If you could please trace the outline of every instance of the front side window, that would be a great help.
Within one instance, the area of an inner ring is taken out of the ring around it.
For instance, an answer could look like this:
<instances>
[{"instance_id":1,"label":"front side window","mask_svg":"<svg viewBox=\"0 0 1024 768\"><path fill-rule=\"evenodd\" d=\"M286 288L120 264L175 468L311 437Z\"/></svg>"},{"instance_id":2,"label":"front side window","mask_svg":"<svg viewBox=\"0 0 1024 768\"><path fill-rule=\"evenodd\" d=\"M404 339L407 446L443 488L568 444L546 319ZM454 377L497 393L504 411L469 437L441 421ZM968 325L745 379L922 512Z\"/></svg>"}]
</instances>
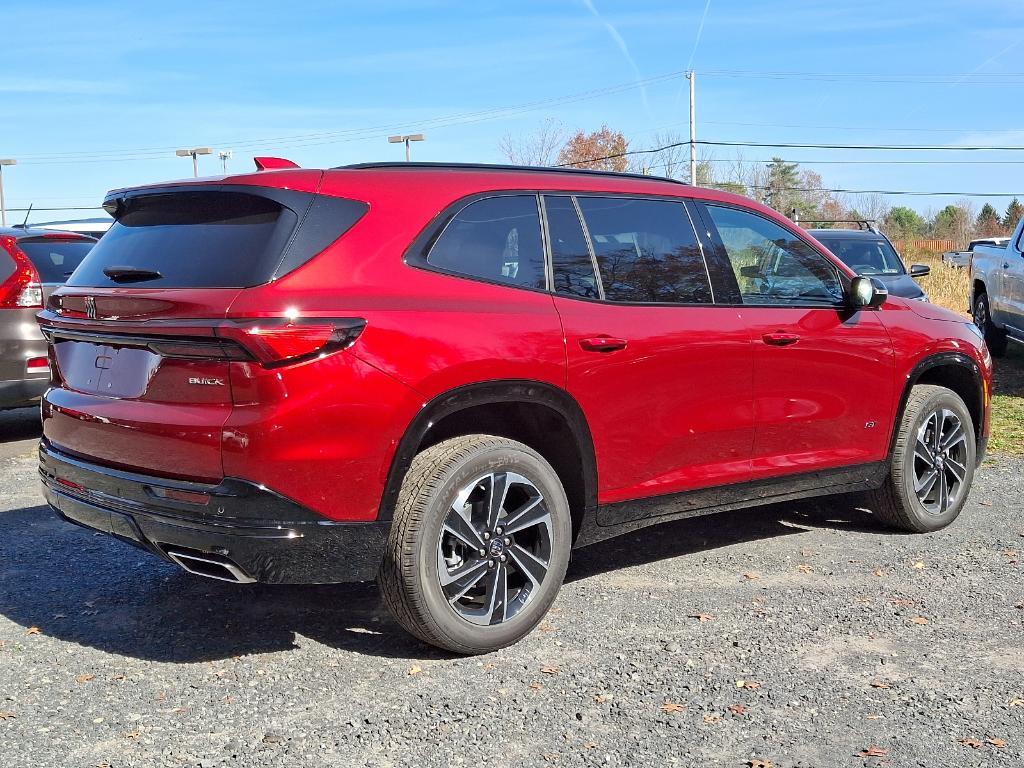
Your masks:
<instances>
[{"instance_id":1,"label":"front side window","mask_svg":"<svg viewBox=\"0 0 1024 768\"><path fill-rule=\"evenodd\" d=\"M544 202L552 260L552 266L554 289L556 293L594 299L599 298L598 282L592 258L576 208L571 197L563 196L544 196Z\"/></svg>"},{"instance_id":2,"label":"front side window","mask_svg":"<svg viewBox=\"0 0 1024 768\"><path fill-rule=\"evenodd\" d=\"M669 201L627 198L581 197L577 198L591 239L606 297L608 301L655 303L710 303L713 299L707 271L702 254L683 204Z\"/></svg>"},{"instance_id":3,"label":"front side window","mask_svg":"<svg viewBox=\"0 0 1024 768\"><path fill-rule=\"evenodd\" d=\"M743 304L800 306L817 304L833 306L843 303L843 288L836 268L823 256L794 234L777 224L757 214L733 208L708 205L707 209L724 245L737 280Z\"/></svg>"},{"instance_id":4,"label":"front side window","mask_svg":"<svg viewBox=\"0 0 1024 768\"><path fill-rule=\"evenodd\" d=\"M487 198L468 204L449 223L433 245L427 257L427 263L436 268L462 275L515 286L537 289L546 289L545 265L536 195L519 195Z\"/></svg>"}]
</instances>

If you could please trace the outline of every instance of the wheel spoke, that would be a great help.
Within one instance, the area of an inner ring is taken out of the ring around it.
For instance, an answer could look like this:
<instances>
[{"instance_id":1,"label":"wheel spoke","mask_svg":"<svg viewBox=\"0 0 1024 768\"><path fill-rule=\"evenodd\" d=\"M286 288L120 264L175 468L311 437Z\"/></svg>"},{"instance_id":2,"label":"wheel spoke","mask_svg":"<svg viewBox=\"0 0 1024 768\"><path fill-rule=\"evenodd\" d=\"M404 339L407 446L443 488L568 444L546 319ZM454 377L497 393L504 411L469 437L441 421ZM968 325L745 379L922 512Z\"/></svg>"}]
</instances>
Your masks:
<instances>
[{"instance_id":1,"label":"wheel spoke","mask_svg":"<svg viewBox=\"0 0 1024 768\"><path fill-rule=\"evenodd\" d=\"M509 484L507 473L499 472L489 476L490 484L487 506L487 530L494 530L504 506Z\"/></svg>"},{"instance_id":2,"label":"wheel spoke","mask_svg":"<svg viewBox=\"0 0 1024 768\"><path fill-rule=\"evenodd\" d=\"M939 513L944 512L948 505L949 501L947 476L945 470L939 472L938 485L939 483L938 498L937 503Z\"/></svg>"},{"instance_id":3,"label":"wheel spoke","mask_svg":"<svg viewBox=\"0 0 1024 768\"><path fill-rule=\"evenodd\" d=\"M439 573L441 584L449 601L455 601L461 598L470 590L477 585L487 572L487 559L469 561L454 571L450 571L445 567L439 569Z\"/></svg>"},{"instance_id":4,"label":"wheel spoke","mask_svg":"<svg viewBox=\"0 0 1024 768\"><path fill-rule=\"evenodd\" d=\"M921 476L915 477L915 492L920 500L923 502L933 489L940 473L937 469L931 468Z\"/></svg>"},{"instance_id":5,"label":"wheel spoke","mask_svg":"<svg viewBox=\"0 0 1024 768\"><path fill-rule=\"evenodd\" d=\"M503 534L510 535L522 531L539 524L544 524L550 526L550 514L543 502L543 497L537 496L529 501L518 509L508 515L503 524Z\"/></svg>"},{"instance_id":6,"label":"wheel spoke","mask_svg":"<svg viewBox=\"0 0 1024 768\"><path fill-rule=\"evenodd\" d=\"M923 438L920 435L915 442L915 458L919 459L929 466L934 465L934 457L932 451Z\"/></svg>"},{"instance_id":7,"label":"wheel spoke","mask_svg":"<svg viewBox=\"0 0 1024 768\"><path fill-rule=\"evenodd\" d=\"M960 443L966 442L966 436L962 424L958 419L954 419L953 423L954 427L943 436L940 445L940 450L945 451L949 451Z\"/></svg>"},{"instance_id":8,"label":"wheel spoke","mask_svg":"<svg viewBox=\"0 0 1024 768\"><path fill-rule=\"evenodd\" d=\"M929 446L933 454L939 453L939 447L941 436L941 431L944 412L935 412L930 415L927 423L931 430L931 443Z\"/></svg>"},{"instance_id":9,"label":"wheel spoke","mask_svg":"<svg viewBox=\"0 0 1024 768\"><path fill-rule=\"evenodd\" d=\"M485 544L480 534L464 516L457 510L453 507L446 518L443 524L444 531L457 538L471 548L477 550L485 548Z\"/></svg>"},{"instance_id":10,"label":"wheel spoke","mask_svg":"<svg viewBox=\"0 0 1024 768\"><path fill-rule=\"evenodd\" d=\"M945 459L945 467L948 468L955 478L957 483L962 483L965 481L967 470L966 465L962 463L957 459L951 456Z\"/></svg>"},{"instance_id":11,"label":"wheel spoke","mask_svg":"<svg viewBox=\"0 0 1024 768\"><path fill-rule=\"evenodd\" d=\"M488 624L495 624L503 622L507 617L508 596L507 565L499 562L493 570L487 584L487 601L486 616Z\"/></svg>"},{"instance_id":12,"label":"wheel spoke","mask_svg":"<svg viewBox=\"0 0 1024 768\"><path fill-rule=\"evenodd\" d=\"M546 563L536 557L533 553L517 544L513 544L509 549L508 552L518 569L532 582L535 587L539 586L543 580L547 572L548 567Z\"/></svg>"}]
</instances>

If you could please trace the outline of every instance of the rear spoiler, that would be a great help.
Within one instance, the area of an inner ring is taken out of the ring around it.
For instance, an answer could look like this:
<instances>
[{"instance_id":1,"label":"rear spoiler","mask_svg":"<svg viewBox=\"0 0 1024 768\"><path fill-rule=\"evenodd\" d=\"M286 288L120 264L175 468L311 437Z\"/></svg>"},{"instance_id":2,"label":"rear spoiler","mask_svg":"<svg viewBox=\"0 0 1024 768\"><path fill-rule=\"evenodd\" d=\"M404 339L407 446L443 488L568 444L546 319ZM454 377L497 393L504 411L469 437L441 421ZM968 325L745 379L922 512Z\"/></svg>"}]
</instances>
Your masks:
<instances>
[{"instance_id":1,"label":"rear spoiler","mask_svg":"<svg viewBox=\"0 0 1024 768\"><path fill-rule=\"evenodd\" d=\"M282 158L265 156L263 157L253 157L257 171L284 169L290 169L299 168L300 166L292 161Z\"/></svg>"}]
</instances>

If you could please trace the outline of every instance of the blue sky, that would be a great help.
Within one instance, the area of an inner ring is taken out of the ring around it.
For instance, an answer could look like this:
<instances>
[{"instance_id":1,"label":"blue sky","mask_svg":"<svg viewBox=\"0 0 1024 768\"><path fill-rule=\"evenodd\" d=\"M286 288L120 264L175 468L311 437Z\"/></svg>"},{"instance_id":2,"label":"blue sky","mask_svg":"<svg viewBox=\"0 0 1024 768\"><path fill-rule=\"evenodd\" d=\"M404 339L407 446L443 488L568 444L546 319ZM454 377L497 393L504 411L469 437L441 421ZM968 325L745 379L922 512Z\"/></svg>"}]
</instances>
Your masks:
<instances>
[{"instance_id":1,"label":"blue sky","mask_svg":"<svg viewBox=\"0 0 1024 768\"><path fill-rule=\"evenodd\" d=\"M402 148L385 143L389 132L424 130L428 141L414 146L415 159L498 162L501 136L529 133L550 116L573 128L595 129L603 122L626 133L634 148L649 145L656 132L687 132L687 102L682 77L529 110L472 115L479 112L600 90L693 67L698 73L698 134L703 139L808 143L1024 144L1024 3L1014 0L901 2L865 0L856 3L580 0L441 2L246 2L106 3L0 0L0 100L0 157L17 157L19 165L4 172L9 207L96 205L108 188L190 176L190 161L173 156L174 147L201 146L235 150L231 170L249 169L253 154L279 154L311 167L400 158ZM865 189L1024 193L1024 163L1024 153L896 153L752 148L741 151L748 161L779 154L820 172L826 186ZM971 164L815 164L851 160L968 160ZM922 210L940 208L953 199L917 196L897 200ZM831 79L763 76L780 72L843 74ZM201 170L211 174L220 169L216 158L202 158ZM736 150L720 149L713 156L725 161ZM32 219L65 218L65 213L45 213ZM1008 198L990 199L1002 211Z\"/></svg>"}]
</instances>

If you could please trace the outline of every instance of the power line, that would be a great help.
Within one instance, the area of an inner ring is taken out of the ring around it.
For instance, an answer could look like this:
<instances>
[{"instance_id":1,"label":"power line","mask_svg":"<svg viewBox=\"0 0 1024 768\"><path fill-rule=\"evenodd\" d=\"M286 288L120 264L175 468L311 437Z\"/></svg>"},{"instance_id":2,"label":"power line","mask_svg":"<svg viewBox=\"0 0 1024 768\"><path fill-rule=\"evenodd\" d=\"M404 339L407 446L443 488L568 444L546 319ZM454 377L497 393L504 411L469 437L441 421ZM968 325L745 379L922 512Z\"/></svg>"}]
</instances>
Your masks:
<instances>
[{"instance_id":1,"label":"power line","mask_svg":"<svg viewBox=\"0 0 1024 768\"><path fill-rule=\"evenodd\" d=\"M825 149L897 151L1024 151L1024 145L1015 146L1011 145L963 146L939 145L904 145L892 144L888 145L842 144L786 143L725 141L700 140L695 143L712 146L726 146L747 147ZM669 145L661 149L668 148L675 145Z\"/></svg>"}]
</instances>

